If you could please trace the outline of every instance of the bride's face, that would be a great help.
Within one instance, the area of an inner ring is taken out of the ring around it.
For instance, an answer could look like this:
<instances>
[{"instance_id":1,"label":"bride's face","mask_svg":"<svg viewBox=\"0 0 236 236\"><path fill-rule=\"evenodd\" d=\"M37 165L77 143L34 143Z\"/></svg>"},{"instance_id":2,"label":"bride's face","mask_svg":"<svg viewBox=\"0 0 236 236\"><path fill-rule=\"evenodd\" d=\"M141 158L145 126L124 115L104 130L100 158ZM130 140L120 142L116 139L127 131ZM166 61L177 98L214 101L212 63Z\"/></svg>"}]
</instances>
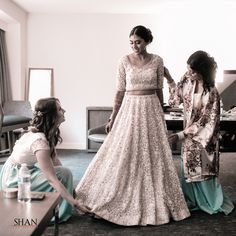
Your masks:
<instances>
[{"instance_id":1,"label":"bride's face","mask_svg":"<svg viewBox=\"0 0 236 236\"><path fill-rule=\"evenodd\" d=\"M131 37L130 35L130 43L131 49L132 49L134 53L139 54L140 54L146 51L146 47L148 43L145 42L144 39L143 39L140 37L136 35L132 35Z\"/></svg>"}]
</instances>

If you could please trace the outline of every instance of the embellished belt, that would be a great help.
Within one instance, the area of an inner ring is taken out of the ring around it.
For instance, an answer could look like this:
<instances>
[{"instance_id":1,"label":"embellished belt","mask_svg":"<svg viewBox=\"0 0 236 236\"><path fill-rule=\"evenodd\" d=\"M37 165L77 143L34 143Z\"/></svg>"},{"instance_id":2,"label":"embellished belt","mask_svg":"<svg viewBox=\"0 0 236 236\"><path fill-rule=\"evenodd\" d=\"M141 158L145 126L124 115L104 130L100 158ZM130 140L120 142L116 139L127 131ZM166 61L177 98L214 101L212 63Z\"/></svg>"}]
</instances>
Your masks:
<instances>
[{"instance_id":1,"label":"embellished belt","mask_svg":"<svg viewBox=\"0 0 236 236\"><path fill-rule=\"evenodd\" d=\"M129 95L149 95L156 94L156 90L152 89L154 90L134 90L126 91L126 94Z\"/></svg>"}]
</instances>

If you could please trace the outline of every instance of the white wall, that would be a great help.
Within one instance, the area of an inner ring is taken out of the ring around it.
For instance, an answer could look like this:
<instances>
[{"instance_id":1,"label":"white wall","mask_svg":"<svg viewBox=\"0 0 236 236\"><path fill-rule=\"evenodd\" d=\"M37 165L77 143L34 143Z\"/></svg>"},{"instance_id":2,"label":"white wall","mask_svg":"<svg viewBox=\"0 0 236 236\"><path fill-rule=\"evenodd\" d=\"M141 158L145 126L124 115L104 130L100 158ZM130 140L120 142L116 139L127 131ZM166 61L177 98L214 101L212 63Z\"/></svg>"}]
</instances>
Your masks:
<instances>
[{"instance_id":1,"label":"white wall","mask_svg":"<svg viewBox=\"0 0 236 236\"><path fill-rule=\"evenodd\" d=\"M153 29L153 32L158 33L158 25L154 23L159 21L157 16L139 15L93 14L67 15L34 15L29 16L28 27L28 53L29 67L49 67L54 68L54 72L55 96L59 98L66 111L66 121L61 127L62 134L64 141L61 147L85 149L86 143L86 106L112 106L115 92L115 86L116 68L119 58L125 54L130 52L128 34L134 25L143 24ZM158 41L155 39L149 50L157 54L158 50Z\"/></svg>"},{"instance_id":2,"label":"white wall","mask_svg":"<svg viewBox=\"0 0 236 236\"><path fill-rule=\"evenodd\" d=\"M234 25L236 21L235 11L236 5L232 0L179 1L163 1L156 15L106 14L66 14L54 15L30 14L28 20L28 38L21 41L28 44L28 65L24 69L28 71L28 67L47 67L54 68L55 88L54 86L55 96L59 98L66 111L66 121L61 128L64 141L60 147L84 149L86 142L86 106L112 106L115 92L115 78L117 61L123 55L130 52L128 36L133 26L140 24L150 27L154 35L154 41L149 47L149 52L156 53L162 56L166 64L177 81L186 69L186 60L191 53L199 49L206 50L215 57L221 68L228 70L236 68L235 52L236 32ZM20 98L24 92L23 86L25 78L19 70L21 76L13 82L19 87L14 86L14 93ZM17 48L17 54L20 58L10 58L18 65L24 50L24 44L21 48ZM19 28L23 36L26 29ZM24 25L24 16L19 24ZM0 1L6 4L7 0Z\"/></svg>"},{"instance_id":3,"label":"white wall","mask_svg":"<svg viewBox=\"0 0 236 236\"><path fill-rule=\"evenodd\" d=\"M0 29L4 30L4 32L7 28L7 23L5 21L1 19L1 16L0 19Z\"/></svg>"},{"instance_id":4,"label":"white wall","mask_svg":"<svg viewBox=\"0 0 236 236\"><path fill-rule=\"evenodd\" d=\"M190 54L197 50L204 50L208 52L214 57L218 64L218 70L217 81L223 81L223 70L235 69L236 67L235 52L236 29L234 25L236 21L236 17L235 13L236 9L236 2L229 0L214 0L184 1L178 0L180 1L173 1L172 3L162 4L160 14L160 23L159 34L162 36L160 40L161 54L165 56L166 65L171 68L176 78L180 78L186 68L186 61ZM221 82L216 85L221 87Z\"/></svg>"},{"instance_id":5,"label":"white wall","mask_svg":"<svg viewBox=\"0 0 236 236\"><path fill-rule=\"evenodd\" d=\"M86 106L112 106L115 89L115 78L117 61L123 55L130 52L129 46L128 35L133 26L140 24L150 27L154 35L154 41L150 46L149 51L161 55L175 78L179 79L186 69L186 60L191 53L199 49L206 50L215 57L219 64L223 64L224 69L236 68L234 44L236 37L235 29L231 22L236 22L234 14L236 4L228 5L216 2L213 7L205 4L205 10L198 4L188 4L182 1L177 4L161 4L159 14L153 15L105 14L51 15L30 15L28 23L28 53L29 67L54 67L55 85L55 96L59 98L66 111L66 121L61 128L64 141L61 147L85 149L86 138Z\"/></svg>"}]
</instances>

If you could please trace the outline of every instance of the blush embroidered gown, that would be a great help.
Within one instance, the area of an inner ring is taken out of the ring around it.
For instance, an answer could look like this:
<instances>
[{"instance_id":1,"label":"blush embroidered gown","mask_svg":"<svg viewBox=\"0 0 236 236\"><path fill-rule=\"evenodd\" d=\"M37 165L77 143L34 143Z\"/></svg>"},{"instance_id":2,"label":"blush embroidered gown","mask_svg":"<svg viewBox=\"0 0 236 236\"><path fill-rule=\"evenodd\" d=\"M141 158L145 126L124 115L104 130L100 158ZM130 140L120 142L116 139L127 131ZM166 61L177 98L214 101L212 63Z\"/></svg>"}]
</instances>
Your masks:
<instances>
[{"instance_id":1,"label":"blush embroidered gown","mask_svg":"<svg viewBox=\"0 0 236 236\"><path fill-rule=\"evenodd\" d=\"M80 199L83 205L91 209L91 212L102 218L114 223L121 225L161 225L169 222L171 218L177 221L187 218L190 214L184 199L175 167L172 159L172 155L167 136L167 132L162 109L158 98L156 94L148 95L129 95L125 94L123 101L111 131L97 153L87 169L82 179L76 188L77 198ZM152 54L152 59L145 65L141 69L131 64L127 56L124 56L120 61L118 69L117 84L117 89L121 91L128 90L141 90L162 88L163 78L163 61L159 56Z\"/></svg>"}]
</instances>

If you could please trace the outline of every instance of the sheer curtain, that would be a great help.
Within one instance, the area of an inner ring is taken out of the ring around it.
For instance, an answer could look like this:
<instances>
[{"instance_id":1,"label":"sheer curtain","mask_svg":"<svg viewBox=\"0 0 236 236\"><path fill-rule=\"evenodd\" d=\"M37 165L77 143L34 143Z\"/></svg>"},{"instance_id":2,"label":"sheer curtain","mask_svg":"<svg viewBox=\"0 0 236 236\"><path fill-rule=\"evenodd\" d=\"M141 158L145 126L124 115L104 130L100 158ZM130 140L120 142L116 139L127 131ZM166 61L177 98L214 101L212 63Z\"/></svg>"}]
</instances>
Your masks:
<instances>
[{"instance_id":1,"label":"sheer curtain","mask_svg":"<svg viewBox=\"0 0 236 236\"><path fill-rule=\"evenodd\" d=\"M0 102L1 106L5 101L8 101L12 99L12 94L11 89L10 78L8 61L7 54L6 41L5 37L5 33L1 28L0 31Z\"/></svg>"}]
</instances>

